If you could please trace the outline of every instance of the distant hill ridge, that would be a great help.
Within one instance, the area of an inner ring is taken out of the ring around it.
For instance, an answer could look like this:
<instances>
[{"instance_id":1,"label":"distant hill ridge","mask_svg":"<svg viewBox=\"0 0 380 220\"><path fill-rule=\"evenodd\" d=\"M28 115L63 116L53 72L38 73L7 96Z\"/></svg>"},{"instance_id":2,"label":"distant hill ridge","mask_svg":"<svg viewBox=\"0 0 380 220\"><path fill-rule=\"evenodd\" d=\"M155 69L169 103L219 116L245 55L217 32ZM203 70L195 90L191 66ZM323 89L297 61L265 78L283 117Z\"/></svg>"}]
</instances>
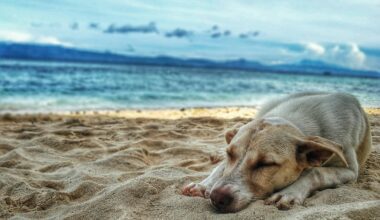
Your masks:
<instances>
[{"instance_id":1,"label":"distant hill ridge","mask_svg":"<svg viewBox=\"0 0 380 220\"><path fill-rule=\"evenodd\" d=\"M341 75L380 78L380 73L375 71L357 70L347 68L315 60L303 60L297 63L291 64L267 65L261 64L260 62L241 59L222 61L215 61L207 59L194 58L190 59L186 59L167 56L146 57L140 56L131 56L123 55L107 52L99 52L70 48L53 45L18 43L0 42L0 59L36 60L47 61L58 61L81 62L99 63L120 64L150 65L171 66L192 67L215 68L242 69L247 70L273 72L286 73L320 74L329 75Z\"/></svg>"}]
</instances>

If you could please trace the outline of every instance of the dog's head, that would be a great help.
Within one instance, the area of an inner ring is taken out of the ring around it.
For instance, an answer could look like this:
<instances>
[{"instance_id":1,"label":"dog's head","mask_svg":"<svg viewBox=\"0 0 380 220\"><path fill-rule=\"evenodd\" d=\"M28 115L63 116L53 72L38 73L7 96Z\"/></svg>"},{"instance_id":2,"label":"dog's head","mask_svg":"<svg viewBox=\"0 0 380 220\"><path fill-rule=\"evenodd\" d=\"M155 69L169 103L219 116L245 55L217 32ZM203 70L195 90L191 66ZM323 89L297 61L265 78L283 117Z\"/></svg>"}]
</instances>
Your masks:
<instances>
[{"instance_id":1,"label":"dog's head","mask_svg":"<svg viewBox=\"0 0 380 220\"><path fill-rule=\"evenodd\" d=\"M241 210L252 201L265 198L274 192L287 186L294 182L300 175L304 169L313 166L319 166L329 159L335 153L347 165L340 146L336 143L320 137L308 137L302 134L302 132L289 122L283 119L277 118L270 118L268 119L254 120L245 125L237 125L226 133L225 137L227 142L225 168L222 177L215 183L210 192L210 198L212 203L219 211L226 212L235 212Z\"/></svg>"}]
</instances>

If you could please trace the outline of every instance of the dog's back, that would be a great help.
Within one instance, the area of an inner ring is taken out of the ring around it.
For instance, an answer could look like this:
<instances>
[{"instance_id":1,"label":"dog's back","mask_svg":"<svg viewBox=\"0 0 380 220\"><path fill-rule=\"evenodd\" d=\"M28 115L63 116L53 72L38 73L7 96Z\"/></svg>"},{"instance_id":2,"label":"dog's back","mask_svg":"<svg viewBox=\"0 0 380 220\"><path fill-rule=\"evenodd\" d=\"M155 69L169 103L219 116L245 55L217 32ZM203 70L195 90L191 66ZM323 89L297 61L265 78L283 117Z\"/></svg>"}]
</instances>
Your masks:
<instances>
[{"instance_id":1,"label":"dog's back","mask_svg":"<svg viewBox=\"0 0 380 220\"><path fill-rule=\"evenodd\" d=\"M295 94L271 101L265 104L257 114L257 118L268 117L280 117L285 119L296 125L305 135L312 136L320 136L341 144L344 148L353 147L356 151L358 163L362 165L368 156L371 146L371 134L367 117L358 100L352 95L341 93L330 93L308 92Z\"/></svg>"}]
</instances>

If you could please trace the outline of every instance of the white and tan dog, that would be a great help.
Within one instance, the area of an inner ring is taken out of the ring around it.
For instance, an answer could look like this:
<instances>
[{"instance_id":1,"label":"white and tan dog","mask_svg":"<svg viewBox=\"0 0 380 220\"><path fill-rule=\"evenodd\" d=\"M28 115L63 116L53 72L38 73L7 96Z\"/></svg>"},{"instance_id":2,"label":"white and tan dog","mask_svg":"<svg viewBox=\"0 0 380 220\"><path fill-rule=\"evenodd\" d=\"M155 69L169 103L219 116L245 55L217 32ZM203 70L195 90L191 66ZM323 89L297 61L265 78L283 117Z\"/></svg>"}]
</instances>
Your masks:
<instances>
[{"instance_id":1,"label":"white and tan dog","mask_svg":"<svg viewBox=\"0 0 380 220\"><path fill-rule=\"evenodd\" d=\"M183 188L183 194L189 196L199 196L211 199L213 206L222 212L236 212L247 206L250 202L261 199L266 199L264 204L273 204L282 209L287 209L296 204L301 204L313 191L336 186L347 182L356 181L360 166L363 165L371 149L371 133L367 117L356 98L352 95L339 93L303 93L292 95L267 103L259 112L255 119L244 125L237 125L225 135L228 146L226 150L226 159L217 166L207 178L198 184L192 183Z\"/></svg>"}]
</instances>

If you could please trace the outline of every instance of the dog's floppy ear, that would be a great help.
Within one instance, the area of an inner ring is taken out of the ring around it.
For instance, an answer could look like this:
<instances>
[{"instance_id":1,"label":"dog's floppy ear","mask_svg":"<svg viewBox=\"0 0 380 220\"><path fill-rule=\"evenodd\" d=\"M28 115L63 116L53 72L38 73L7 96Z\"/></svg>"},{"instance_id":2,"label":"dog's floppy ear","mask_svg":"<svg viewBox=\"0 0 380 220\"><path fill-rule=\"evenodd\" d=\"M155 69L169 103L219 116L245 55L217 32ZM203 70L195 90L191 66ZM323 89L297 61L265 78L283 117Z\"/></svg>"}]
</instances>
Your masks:
<instances>
[{"instance_id":1,"label":"dog's floppy ear","mask_svg":"<svg viewBox=\"0 0 380 220\"><path fill-rule=\"evenodd\" d=\"M225 135L225 139L227 143L227 144L231 144L230 143L233 138L237 133L240 127L244 125L243 123L238 123L236 124L230 129L226 131Z\"/></svg>"},{"instance_id":2,"label":"dog's floppy ear","mask_svg":"<svg viewBox=\"0 0 380 220\"><path fill-rule=\"evenodd\" d=\"M324 138L317 136L310 136L302 139L297 138L296 145L297 149L296 150L297 161L304 162L309 166L320 166L330 158L335 153L348 168L348 164L345 158L342 150L342 146L339 144Z\"/></svg>"}]
</instances>

